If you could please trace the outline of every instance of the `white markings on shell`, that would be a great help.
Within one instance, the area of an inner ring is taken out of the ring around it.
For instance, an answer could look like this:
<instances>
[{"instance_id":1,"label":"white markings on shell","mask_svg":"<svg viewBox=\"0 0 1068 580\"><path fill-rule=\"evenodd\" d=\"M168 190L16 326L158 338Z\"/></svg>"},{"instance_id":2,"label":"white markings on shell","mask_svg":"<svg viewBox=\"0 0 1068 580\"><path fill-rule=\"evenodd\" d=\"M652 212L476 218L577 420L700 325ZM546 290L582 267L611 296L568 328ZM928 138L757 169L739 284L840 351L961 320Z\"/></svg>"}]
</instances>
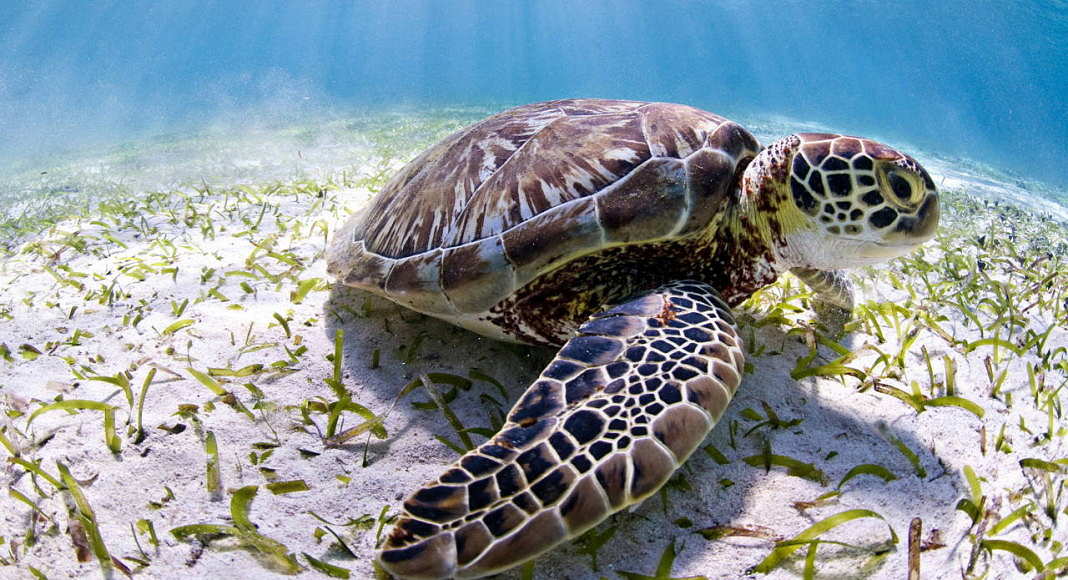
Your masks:
<instances>
[{"instance_id":1,"label":"white markings on shell","mask_svg":"<svg viewBox=\"0 0 1068 580\"><path fill-rule=\"evenodd\" d=\"M449 137L417 159L383 189L364 228L366 240L331 252L330 271L342 273L345 282L383 295L413 309L486 334L489 325L479 318L490 306L542 274L576 258L614 245L646 242L699 234L721 218L722 193L708 194L707 188L728 179L742 154L755 153L753 137L723 118L682 105L588 100L541 103L505 112ZM519 258L499 242L527 229L526 242L541 235L539 253ZM444 272L446 256L478 256L483 262L467 264L463 273ZM656 179L653 192L643 192L638 184L640 179ZM392 264L411 261L390 278ZM730 131L741 132L749 141L740 144ZM626 223L609 223L624 209ZM504 248L497 257L485 248ZM573 142L579 155L563 146Z\"/></svg>"}]
</instances>

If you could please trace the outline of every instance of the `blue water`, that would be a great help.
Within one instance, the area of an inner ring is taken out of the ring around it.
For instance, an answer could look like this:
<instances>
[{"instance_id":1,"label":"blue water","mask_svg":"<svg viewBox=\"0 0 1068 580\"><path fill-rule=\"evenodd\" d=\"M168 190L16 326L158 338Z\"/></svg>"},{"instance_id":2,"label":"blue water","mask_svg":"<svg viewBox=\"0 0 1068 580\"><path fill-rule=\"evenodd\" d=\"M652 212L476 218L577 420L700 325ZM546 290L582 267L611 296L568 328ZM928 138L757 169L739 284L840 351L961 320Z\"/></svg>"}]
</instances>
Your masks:
<instances>
[{"instance_id":1,"label":"blue water","mask_svg":"<svg viewBox=\"0 0 1068 580\"><path fill-rule=\"evenodd\" d=\"M264 1L4 1L0 7L0 162L149 135L224 117L237 121L268 114L296 120L311 111L367 106L504 105L576 95L684 102L730 116L784 116L983 161L1028 177L1068 186L1068 4L1064 2L915 1L893 2L654 2Z\"/></svg>"}]
</instances>

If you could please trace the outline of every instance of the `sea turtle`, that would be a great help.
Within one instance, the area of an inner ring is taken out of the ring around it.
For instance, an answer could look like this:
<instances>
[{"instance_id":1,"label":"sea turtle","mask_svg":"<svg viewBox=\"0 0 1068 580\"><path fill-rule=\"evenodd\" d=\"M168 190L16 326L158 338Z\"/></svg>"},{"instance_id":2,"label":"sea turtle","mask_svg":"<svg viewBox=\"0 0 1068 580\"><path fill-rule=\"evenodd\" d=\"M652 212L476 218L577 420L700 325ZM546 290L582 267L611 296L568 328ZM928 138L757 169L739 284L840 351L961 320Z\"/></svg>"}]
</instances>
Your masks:
<instances>
[{"instance_id":1,"label":"sea turtle","mask_svg":"<svg viewBox=\"0 0 1068 580\"><path fill-rule=\"evenodd\" d=\"M403 168L366 207L336 232L328 254L328 271L340 281L492 338L560 347L559 352L517 402L500 432L412 494L377 557L388 572L403 578L472 578L503 571L583 533L610 515L653 494L690 455L721 416L742 377L743 349L729 309L790 270L833 303L851 310L852 290L841 269L877 263L906 253L933 236L939 219L938 193L929 175L914 159L875 141L835 134L799 133L762 147L740 124L685 105L614 100L574 99L531 104L502 112L450 135Z\"/></svg>"}]
</instances>

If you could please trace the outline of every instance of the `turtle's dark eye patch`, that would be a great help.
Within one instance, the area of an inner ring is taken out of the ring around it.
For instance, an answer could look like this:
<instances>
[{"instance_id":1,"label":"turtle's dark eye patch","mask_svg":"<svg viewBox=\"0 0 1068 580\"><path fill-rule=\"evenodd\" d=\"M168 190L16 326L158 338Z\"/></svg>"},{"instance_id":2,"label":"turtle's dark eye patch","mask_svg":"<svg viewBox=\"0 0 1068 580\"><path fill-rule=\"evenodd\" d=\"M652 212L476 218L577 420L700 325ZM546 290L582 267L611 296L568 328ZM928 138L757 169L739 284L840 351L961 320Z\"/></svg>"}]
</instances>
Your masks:
<instances>
[{"instance_id":1,"label":"turtle's dark eye patch","mask_svg":"<svg viewBox=\"0 0 1068 580\"><path fill-rule=\"evenodd\" d=\"M870 223L877 228L884 228L890 225L898 216L897 212L893 209L885 206L884 208L872 214L869 218Z\"/></svg>"},{"instance_id":2,"label":"turtle's dark eye patch","mask_svg":"<svg viewBox=\"0 0 1068 580\"><path fill-rule=\"evenodd\" d=\"M835 175L830 175L827 179L829 188L834 195L840 197L844 197L848 195L852 188L852 183L849 174L837 174Z\"/></svg>"},{"instance_id":3,"label":"turtle's dark eye patch","mask_svg":"<svg viewBox=\"0 0 1068 580\"><path fill-rule=\"evenodd\" d=\"M830 171L846 170L850 167L845 161L836 157L829 157L824 160L821 167L825 170Z\"/></svg>"},{"instance_id":4,"label":"turtle's dark eye patch","mask_svg":"<svg viewBox=\"0 0 1068 580\"><path fill-rule=\"evenodd\" d=\"M896 173L890 173L888 176L889 183L894 194L900 201L907 202L912 197L912 188L908 181Z\"/></svg>"},{"instance_id":5,"label":"turtle's dark eye patch","mask_svg":"<svg viewBox=\"0 0 1068 580\"><path fill-rule=\"evenodd\" d=\"M862 201L870 206L876 206L882 204L884 200L883 196L876 190L871 190L862 196Z\"/></svg>"},{"instance_id":6,"label":"turtle's dark eye patch","mask_svg":"<svg viewBox=\"0 0 1068 580\"><path fill-rule=\"evenodd\" d=\"M816 215L819 210L819 203L810 193L803 183L802 183L795 178L791 180L791 188L794 200L798 208L810 215Z\"/></svg>"},{"instance_id":7,"label":"turtle's dark eye patch","mask_svg":"<svg viewBox=\"0 0 1068 580\"><path fill-rule=\"evenodd\" d=\"M823 185L821 177L821 173L818 171L813 171L811 175L809 176L808 183L812 191L822 196L826 195Z\"/></svg>"},{"instance_id":8,"label":"turtle's dark eye patch","mask_svg":"<svg viewBox=\"0 0 1068 580\"><path fill-rule=\"evenodd\" d=\"M873 166L873 162L871 158L864 155L862 155L853 159L852 164L854 169L861 170L870 170Z\"/></svg>"},{"instance_id":9,"label":"turtle's dark eye patch","mask_svg":"<svg viewBox=\"0 0 1068 580\"><path fill-rule=\"evenodd\" d=\"M800 155L796 155L793 162L793 176L799 180L804 181L808 175L810 167L803 157Z\"/></svg>"}]
</instances>

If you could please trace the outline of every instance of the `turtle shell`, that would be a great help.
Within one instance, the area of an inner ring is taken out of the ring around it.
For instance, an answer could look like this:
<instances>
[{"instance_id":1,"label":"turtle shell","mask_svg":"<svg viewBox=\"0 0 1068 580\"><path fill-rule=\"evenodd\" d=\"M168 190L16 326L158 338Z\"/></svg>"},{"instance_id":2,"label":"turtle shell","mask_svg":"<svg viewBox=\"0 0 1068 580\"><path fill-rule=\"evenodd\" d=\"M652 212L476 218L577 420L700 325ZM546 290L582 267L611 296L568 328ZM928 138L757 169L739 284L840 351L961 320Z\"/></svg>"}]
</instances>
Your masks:
<instances>
[{"instance_id":1,"label":"turtle shell","mask_svg":"<svg viewBox=\"0 0 1068 580\"><path fill-rule=\"evenodd\" d=\"M482 313L535 278L574 259L613 246L661 241L696 234L708 228L724 207L741 167L761 149L755 138L742 127L719 116L684 105L611 100L575 99L532 104L508 110L454 133L413 160L388 183L363 211L356 214L337 232L328 252L328 271L346 284L375 292L418 311L450 319Z\"/></svg>"}]
</instances>

